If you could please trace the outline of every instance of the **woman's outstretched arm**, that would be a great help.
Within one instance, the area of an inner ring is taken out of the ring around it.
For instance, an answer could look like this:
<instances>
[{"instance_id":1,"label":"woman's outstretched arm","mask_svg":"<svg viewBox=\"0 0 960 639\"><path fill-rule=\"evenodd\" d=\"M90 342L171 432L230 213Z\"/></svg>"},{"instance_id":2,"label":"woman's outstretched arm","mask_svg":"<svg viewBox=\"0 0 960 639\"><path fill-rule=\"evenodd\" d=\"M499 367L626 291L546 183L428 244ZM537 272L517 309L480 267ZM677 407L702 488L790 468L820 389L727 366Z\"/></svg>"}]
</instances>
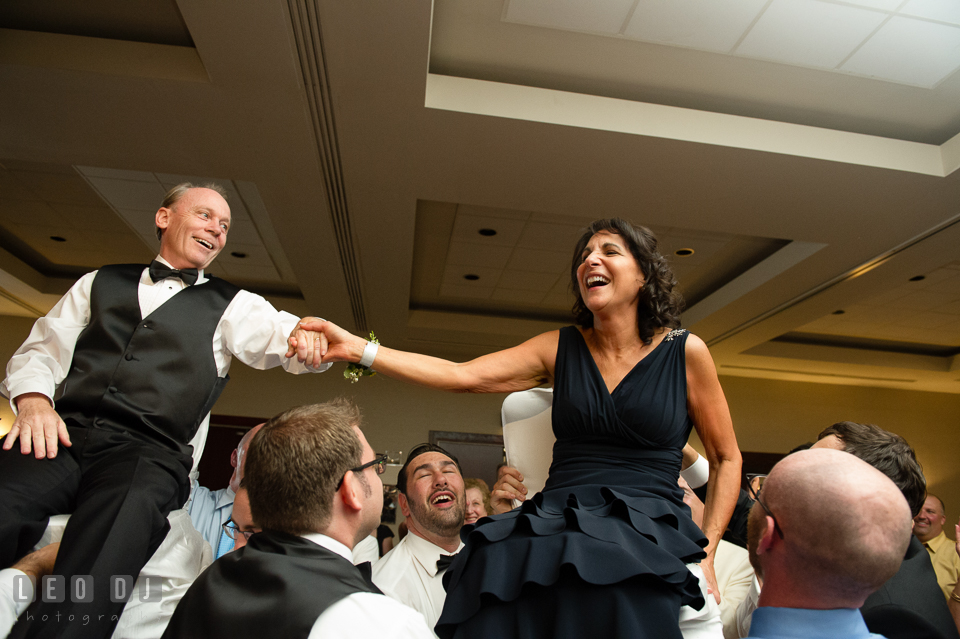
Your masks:
<instances>
[{"instance_id":1,"label":"woman's outstretched arm","mask_svg":"<svg viewBox=\"0 0 960 639\"><path fill-rule=\"evenodd\" d=\"M489 354L464 363L457 363L433 357L380 346L371 367L377 372L399 380L441 390L457 392L512 392L530 389L552 380L560 331L552 331L534 337L515 347ZM314 318L308 318L300 321L300 331L314 332L319 336L302 353L304 359L311 362L315 356L314 349L318 349L322 362L359 362L368 342L330 322ZM296 348L299 360L302 346L293 338L290 350Z\"/></svg>"},{"instance_id":2,"label":"woman's outstretched arm","mask_svg":"<svg viewBox=\"0 0 960 639\"><path fill-rule=\"evenodd\" d=\"M703 531L708 540L707 558L701 565L719 603L719 596L713 571L713 560L717 545L729 521L739 493L741 466L741 457L727 404L717 374L713 360L705 343L697 336L690 334L686 343L686 358L689 412L705 450L705 455L710 465L710 475L703 518Z\"/></svg>"}]
</instances>

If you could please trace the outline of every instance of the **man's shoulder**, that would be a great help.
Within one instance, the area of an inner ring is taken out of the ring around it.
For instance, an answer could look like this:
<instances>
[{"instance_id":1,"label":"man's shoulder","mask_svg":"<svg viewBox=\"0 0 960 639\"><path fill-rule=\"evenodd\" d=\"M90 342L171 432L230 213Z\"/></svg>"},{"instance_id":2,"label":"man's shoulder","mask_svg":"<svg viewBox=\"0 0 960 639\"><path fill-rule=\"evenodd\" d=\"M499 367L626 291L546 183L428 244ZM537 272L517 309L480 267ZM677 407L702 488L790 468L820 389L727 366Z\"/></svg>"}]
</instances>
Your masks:
<instances>
[{"instance_id":1,"label":"man's shoulder","mask_svg":"<svg viewBox=\"0 0 960 639\"><path fill-rule=\"evenodd\" d=\"M409 534L375 563L372 568L372 575L379 588L383 588L378 580L390 584L394 584L402 579L409 569L409 565L413 560L413 556L410 550L410 545L405 542L412 536Z\"/></svg>"},{"instance_id":2,"label":"man's shoulder","mask_svg":"<svg viewBox=\"0 0 960 639\"><path fill-rule=\"evenodd\" d=\"M432 639L434 635L427 626L422 614L410 607L385 595L372 593L354 593L337 602L319 616L310 633L310 638L321 638L354 637L368 635L384 638L415 638Z\"/></svg>"}]
</instances>

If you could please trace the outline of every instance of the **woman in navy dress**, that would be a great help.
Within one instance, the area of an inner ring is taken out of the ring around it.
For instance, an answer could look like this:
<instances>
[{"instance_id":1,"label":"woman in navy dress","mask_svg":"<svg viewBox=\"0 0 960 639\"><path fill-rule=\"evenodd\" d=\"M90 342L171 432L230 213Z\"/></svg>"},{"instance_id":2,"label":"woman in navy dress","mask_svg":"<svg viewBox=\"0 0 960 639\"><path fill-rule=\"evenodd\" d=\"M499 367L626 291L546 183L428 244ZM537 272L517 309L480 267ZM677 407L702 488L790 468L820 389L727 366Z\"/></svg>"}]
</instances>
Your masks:
<instances>
[{"instance_id":1,"label":"woman in navy dress","mask_svg":"<svg viewBox=\"0 0 960 639\"><path fill-rule=\"evenodd\" d=\"M372 368L390 377L443 390L466 392L515 392L547 384L554 386L553 426L557 441L546 488L512 512L482 520L467 534L466 545L444 578L448 597L436 629L440 637L634 637L679 638L678 619L681 605L703 606L698 579L686 566L697 562L714 594L713 556L739 492L740 456L727 406L709 350L701 339L679 328L681 302L675 280L650 231L619 219L593 222L577 244L571 269L577 326L541 334L516 347L460 363L379 347ZM692 428L696 428L712 470L701 532L692 522L677 483L683 447ZM302 359L322 356L323 361L359 361L367 342L327 322L301 322L302 329L322 333L314 351L304 331L291 338Z\"/></svg>"}]
</instances>

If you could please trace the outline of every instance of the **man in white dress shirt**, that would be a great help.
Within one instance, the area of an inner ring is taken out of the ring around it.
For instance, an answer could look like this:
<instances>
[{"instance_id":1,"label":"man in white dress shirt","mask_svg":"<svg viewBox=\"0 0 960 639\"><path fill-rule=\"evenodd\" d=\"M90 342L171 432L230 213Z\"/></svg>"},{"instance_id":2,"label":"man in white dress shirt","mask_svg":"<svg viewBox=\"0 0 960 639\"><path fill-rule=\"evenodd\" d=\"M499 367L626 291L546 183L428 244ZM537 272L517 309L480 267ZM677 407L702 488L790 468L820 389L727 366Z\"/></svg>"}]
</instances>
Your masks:
<instances>
[{"instance_id":1,"label":"man in white dress shirt","mask_svg":"<svg viewBox=\"0 0 960 639\"><path fill-rule=\"evenodd\" d=\"M76 576L91 575L90 600L39 601L23 614L13 636L109 637L125 602L111 602L111 581L120 576L135 577L165 537L167 513L184 505L190 490L189 473L205 442L209 411L226 382L232 356L253 367L263 369L281 365L293 373L320 371L290 358L287 336L300 326L296 317L276 310L264 299L203 272L224 247L230 226L230 210L219 187L182 184L170 191L154 218L161 238L161 252L151 266L109 265L81 278L47 315L36 322L29 337L9 362L0 392L9 397L17 417L0 451L0 567L11 565L40 539L50 514L73 513L65 531L54 572L71 582ZM314 336L298 333L302 343Z\"/></svg>"},{"instance_id":2,"label":"man in white dress shirt","mask_svg":"<svg viewBox=\"0 0 960 639\"><path fill-rule=\"evenodd\" d=\"M464 522L466 504L464 486L459 464L455 457L438 446L426 444L413 448L398 475L399 503L407 524L409 533L373 567L373 581L385 594L421 612L432 629L435 625L442 611L446 595L442 582L442 576L450 558L463 547L459 534Z\"/></svg>"},{"instance_id":3,"label":"man in white dress shirt","mask_svg":"<svg viewBox=\"0 0 960 639\"><path fill-rule=\"evenodd\" d=\"M409 639L426 639L432 636L421 614L379 593L352 561L352 548L378 526L383 502L381 475L387 457L377 457L361 432L359 411L351 402L341 399L327 403L291 409L271 419L251 444L245 481L253 517L264 530L251 536L245 546L219 559L197 579L179 604L163 637L182 639L241 639L245 637L304 637L330 639L366 637Z\"/></svg>"}]
</instances>

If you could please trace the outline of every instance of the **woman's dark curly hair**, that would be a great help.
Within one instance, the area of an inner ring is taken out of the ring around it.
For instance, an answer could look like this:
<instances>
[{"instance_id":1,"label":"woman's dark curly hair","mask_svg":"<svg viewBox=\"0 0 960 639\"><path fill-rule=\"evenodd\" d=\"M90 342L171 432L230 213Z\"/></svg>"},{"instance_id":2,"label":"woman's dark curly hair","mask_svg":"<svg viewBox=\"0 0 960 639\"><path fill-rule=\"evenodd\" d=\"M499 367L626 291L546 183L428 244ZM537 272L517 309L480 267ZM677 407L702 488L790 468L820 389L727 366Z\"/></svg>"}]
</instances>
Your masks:
<instances>
[{"instance_id":1,"label":"woman's dark curly hair","mask_svg":"<svg viewBox=\"0 0 960 639\"><path fill-rule=\"evenodd\" d=\"M650 230L619 218L596 220L589 226L576 244L571 267L571 286L576 299L572 310L577 324L585 328L592 328L594 320L592 312L584 305L576 272L583 261L583 252L591 237L600 231L608 231L624 238L629 249L644 275L646 281L639 293L639 299L637 323L641 340L646 344L650 344L656 331L663 327L674 329L680 327L680 317L684 303L681 294L675 290L678 284L669 265L657 249L657 239Z\"/></svg>"}]
</instances>

